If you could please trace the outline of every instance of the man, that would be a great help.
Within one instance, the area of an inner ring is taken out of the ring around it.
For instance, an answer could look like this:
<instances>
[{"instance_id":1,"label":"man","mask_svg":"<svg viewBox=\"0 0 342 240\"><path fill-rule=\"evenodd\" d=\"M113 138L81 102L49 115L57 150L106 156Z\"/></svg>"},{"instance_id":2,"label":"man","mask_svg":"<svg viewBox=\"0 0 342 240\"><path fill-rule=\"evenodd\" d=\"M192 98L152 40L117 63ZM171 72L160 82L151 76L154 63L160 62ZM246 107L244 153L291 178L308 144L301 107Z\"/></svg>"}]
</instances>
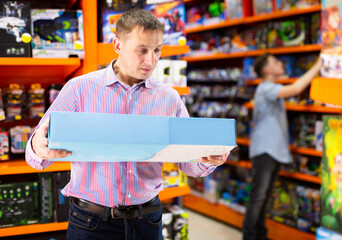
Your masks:
<instances>
[{"instance_id":1,"label":"man","mask_svg":"<svg viewBox=\"0 0 342 240\"><path fill-rule=\"evenodd\" d=\"M290 154L288 146L289 142L288 131L288 124L284 102L284 98L291 97L299 94L308 87L311 81L318 73L322 64L321 58L316 62L314 66L295 82L285 86L275 83L284 73L284 68L283 63L270 54L266 53L255 60L254 67L256 74L263 79L263 82L257 87L254 98L253 122L254 126L251 137L250 150L250 156L252 160L252 186L243 225L243 240L263 240L267 239L267 230L265 226L265 218L268 199L271 197L274 183L278 174L281 164L288 164L292 162L292 158Z\"/></svg>"},{"instance_id":2,"label":"man","mask_svg":"<svg viewBox=\"0 0 342 240\"><path fill-rule=\"evenodd\" d=\"M64 87L54 102L43 117L35 133L28 143L26 151L26 160L33 168L42 169L52 164L48 159L65 157L73 153L63 150L51 150L47 148L48 142L46 136L49 122L48 117L51 111L85 112L148 115L158 115L178 117L189 117L186 109L177 92L159 81L149 78L160 57L163 40L164 26L150 13L141 9L133 9L123 14L117 22L117 28L116 37L113 42L114 48L119 55L118 59L113 61L108 68L71 79ZM73 240L78 239L116 239L120 240L129 239L162 239L161 217L160 202L157 194L162 190L161 163L121 162L91 162L71 162L71 178L69 184L61 191L64 195L72 197L71 208L67 233L67 239ZM198 163L178 163L179 168L188 175L197 177L206 175L212 172L217 165L221 165L227 158L228 153L221 156L214 156L202 157Z\"/></svg>"}]
</instances>

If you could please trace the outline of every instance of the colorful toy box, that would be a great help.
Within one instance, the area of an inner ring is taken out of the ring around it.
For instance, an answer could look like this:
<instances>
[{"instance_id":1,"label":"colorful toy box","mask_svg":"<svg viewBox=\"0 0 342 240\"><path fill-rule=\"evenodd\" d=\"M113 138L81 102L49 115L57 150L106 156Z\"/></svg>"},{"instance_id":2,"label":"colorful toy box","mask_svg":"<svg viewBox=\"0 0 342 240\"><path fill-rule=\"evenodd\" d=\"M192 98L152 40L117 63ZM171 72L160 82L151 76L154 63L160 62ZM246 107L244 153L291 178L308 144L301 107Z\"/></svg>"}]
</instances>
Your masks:
<instances>
[{"instance_id":1,"label":"colorful toy box","mask_svg":"<svg viewBox=\"0 0 342 240\"><path fill-rule=\"evenodd\" d=\"M55 9L31 9L33 35L32 50L33 57L42 58L62 58L77 57L83 59L84 57L84 47L83 24L83 14L82 10L72 11L73 10Z\"/></svg>"},{"instance_id":2,"label":"colorful toy box","mask_svg":"<svg viewBox=\"0 0 342 240\"><path fill-rule=\"evenodd\" d=\"M31 57L31 21L30 6L30 2L26 1L0 1L0 57Z\"/></svg>"}]
</instances>

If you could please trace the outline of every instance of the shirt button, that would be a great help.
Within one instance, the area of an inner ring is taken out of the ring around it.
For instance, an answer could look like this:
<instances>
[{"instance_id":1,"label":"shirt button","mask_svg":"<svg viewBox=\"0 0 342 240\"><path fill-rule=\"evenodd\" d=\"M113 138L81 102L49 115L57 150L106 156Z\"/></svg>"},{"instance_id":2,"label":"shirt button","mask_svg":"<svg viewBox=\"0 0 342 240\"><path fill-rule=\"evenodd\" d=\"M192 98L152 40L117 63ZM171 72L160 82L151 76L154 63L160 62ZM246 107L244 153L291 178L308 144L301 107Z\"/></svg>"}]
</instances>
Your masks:
<instances>
[{"instance_id":1,"label":"shirt button","mask_svg":"<svg viewBox=\"0 0 342 240\"><path fill-rule=\"evenodd\" d=\"M132 169L129 169L129 173L131 174L132 173Z\"/></svg>"},{"instance_id":2,"label":"shirt button","mask_svg":"<svg viewBox=\"0 0 342 240\"><path fill-rule=\"evenodd\" d=\"M131 194L128 194L128 198L131 198Z\"/></svg>"}]
</instances>

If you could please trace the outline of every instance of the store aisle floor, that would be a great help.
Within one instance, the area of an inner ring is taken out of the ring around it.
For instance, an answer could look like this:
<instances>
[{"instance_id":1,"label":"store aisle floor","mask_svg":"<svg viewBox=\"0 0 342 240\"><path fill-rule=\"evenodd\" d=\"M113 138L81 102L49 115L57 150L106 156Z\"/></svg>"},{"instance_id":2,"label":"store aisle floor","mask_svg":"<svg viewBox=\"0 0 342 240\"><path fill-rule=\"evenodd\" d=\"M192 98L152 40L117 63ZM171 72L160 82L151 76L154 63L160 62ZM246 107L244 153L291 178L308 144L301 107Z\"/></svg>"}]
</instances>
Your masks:
<instances>
[{"instance_id":1,"label":"store aisle floor","mask_svg":"<svg viewBox=\"0 0 342 240\"><path fill-rule=\"evenodd\" d=\"M186 209L189 215L189 240L213 240L211 239L220 240L242 240L242 235L241 231L231 227L229 225L221 223L205 216Z\"/></svg>"}]
</instances>

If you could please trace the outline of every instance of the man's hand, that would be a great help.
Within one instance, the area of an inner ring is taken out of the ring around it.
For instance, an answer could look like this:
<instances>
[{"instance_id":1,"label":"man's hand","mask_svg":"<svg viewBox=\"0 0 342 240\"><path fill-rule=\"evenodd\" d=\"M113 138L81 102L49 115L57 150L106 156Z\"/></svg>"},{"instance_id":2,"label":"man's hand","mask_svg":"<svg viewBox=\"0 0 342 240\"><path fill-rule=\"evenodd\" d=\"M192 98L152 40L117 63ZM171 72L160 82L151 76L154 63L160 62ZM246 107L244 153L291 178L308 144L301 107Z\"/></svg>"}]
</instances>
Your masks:
<instances>
[{"instance_id":1,"label":"man's hand","mask_svg":"<svg viewBox=\"0 0 342 240\"><path fill-rule=\"evenodd\" d=\"M48 159L63 158L68 156L72 154L71 152L64 150L59 150L49 149L48 146L48 140L46 136L47 136L49 123L49 118L47 118L41 125L36 132L32 139L32 148L36 155L42 159Z\"/></svg>"},{"instance_id":2,"label":"man's hand","mask_svg":"<svg viewBox=\"0 0 342 240\"><path fill-rule=\"evenodd\" d=\"M198 162L205 163L216 165L220 165L224 164L228 157L229 153L226 153L222 155L210 155L206 157L201 157L200 161Z\"/></svg>"}]
</instances>

